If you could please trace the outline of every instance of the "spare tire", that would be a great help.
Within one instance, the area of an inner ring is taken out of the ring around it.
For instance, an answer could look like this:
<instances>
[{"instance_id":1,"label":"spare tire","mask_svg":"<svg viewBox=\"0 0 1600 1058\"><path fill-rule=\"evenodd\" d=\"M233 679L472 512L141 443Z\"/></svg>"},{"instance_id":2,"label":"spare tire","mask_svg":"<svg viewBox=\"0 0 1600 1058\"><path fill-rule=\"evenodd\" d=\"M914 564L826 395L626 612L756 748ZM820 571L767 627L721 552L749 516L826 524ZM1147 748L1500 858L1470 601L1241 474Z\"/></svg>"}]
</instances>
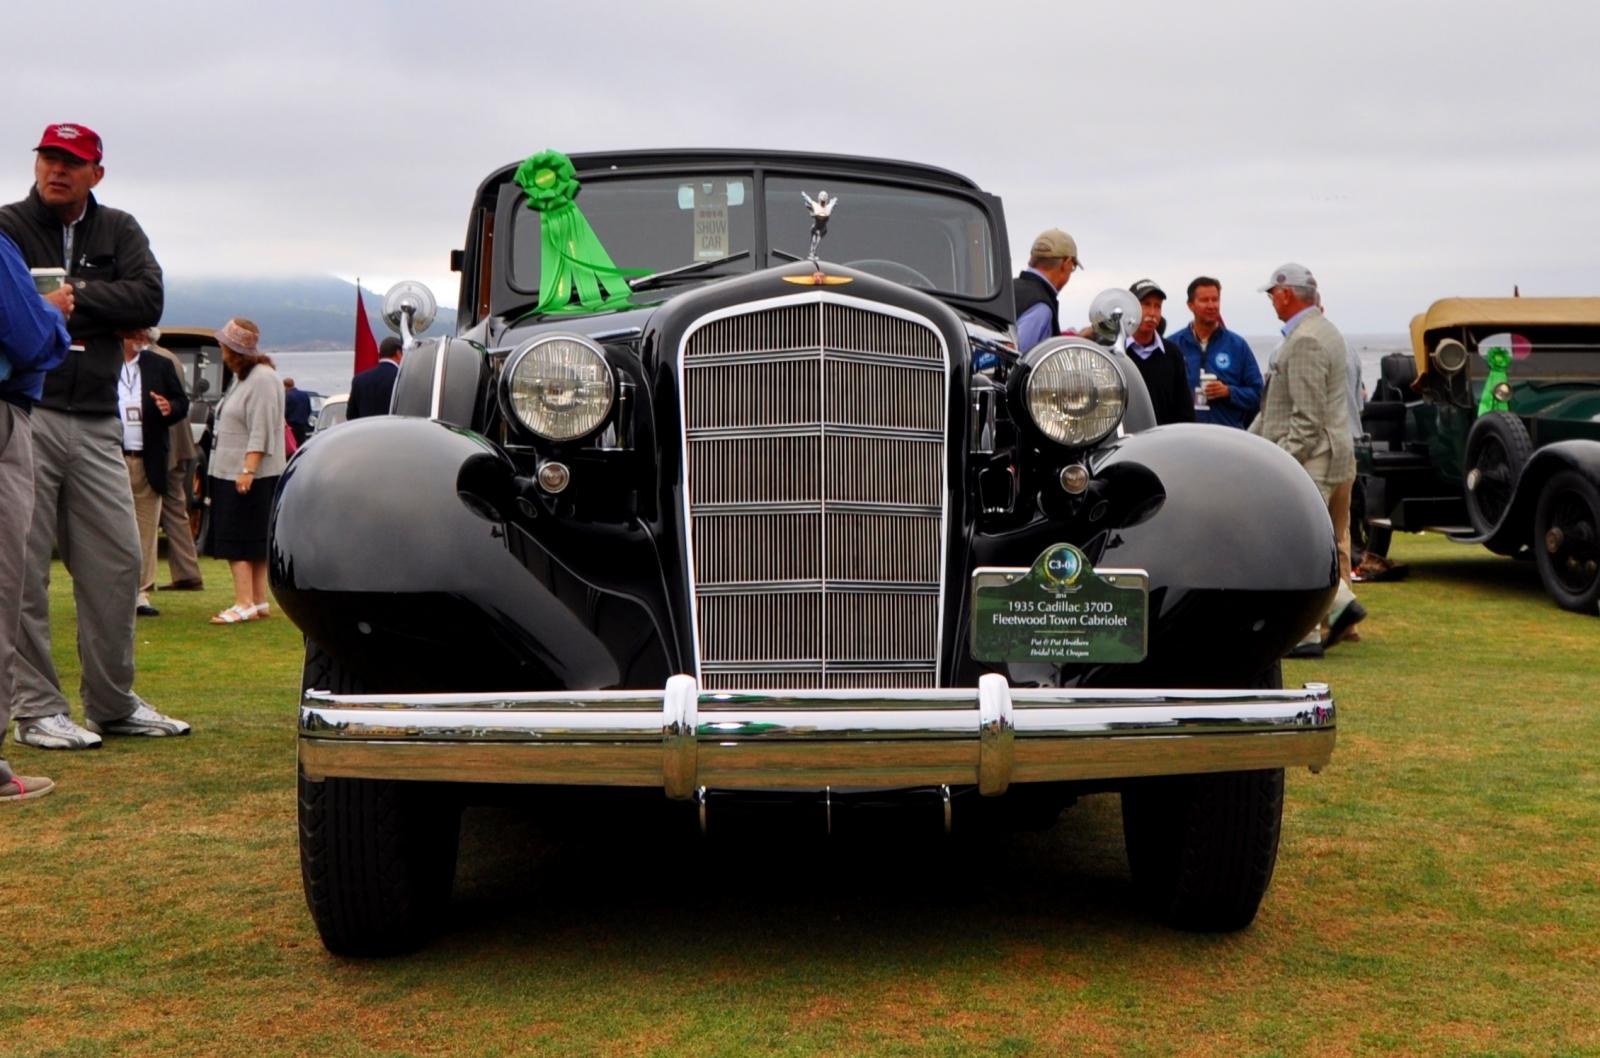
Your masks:
<instances>
[{"instance_id":1,"label":"spare tire","mask_svg":"<svg viewBox=\"0 0 1600 1058\"><path fill-rule=\"evenodd\" d=\"M1473 526L1479 534L1488 535L1495 530L1509 507L1522 472L1532 454L1533 446L1527 430L1520 419L1508 412L1494 411L1479 417L1468 433L1465 454L1465 501Z\"/></svg>"}]
</instances>

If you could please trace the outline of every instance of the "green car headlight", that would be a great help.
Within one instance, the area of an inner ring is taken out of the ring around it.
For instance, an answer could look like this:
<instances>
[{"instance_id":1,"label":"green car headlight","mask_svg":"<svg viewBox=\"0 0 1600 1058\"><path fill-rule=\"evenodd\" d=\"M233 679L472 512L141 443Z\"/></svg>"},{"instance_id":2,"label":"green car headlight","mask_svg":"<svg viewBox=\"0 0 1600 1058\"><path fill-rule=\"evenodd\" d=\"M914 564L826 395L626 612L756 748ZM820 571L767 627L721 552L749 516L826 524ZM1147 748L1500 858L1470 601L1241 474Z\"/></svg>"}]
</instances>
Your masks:
<instances>
[{"instance_id":1,"label":"green car headlight","mask_svg":"<svg viewBox=\"0 0 1600 1058\"><path fill-rule=\"evenodd\" d=\"M608 416L614 399L615 379L600 347L588 339L577 335L548 334L529 340L514 351L506 369L505 396L509 410L519 423L545 440L565 442L581 438L597 430Z\"/></svg>"}]
</instances>

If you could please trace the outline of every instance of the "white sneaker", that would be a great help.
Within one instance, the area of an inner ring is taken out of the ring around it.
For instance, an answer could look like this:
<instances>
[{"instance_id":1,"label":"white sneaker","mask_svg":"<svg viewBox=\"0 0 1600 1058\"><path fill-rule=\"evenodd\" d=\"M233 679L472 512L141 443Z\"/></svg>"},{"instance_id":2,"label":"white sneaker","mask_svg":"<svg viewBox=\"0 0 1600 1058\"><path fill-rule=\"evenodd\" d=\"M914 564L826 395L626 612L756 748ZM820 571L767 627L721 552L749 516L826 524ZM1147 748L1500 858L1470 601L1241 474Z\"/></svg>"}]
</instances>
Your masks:
<instances>
[{"instance_id":1,"label":"white sneaker","mask_svg":"<svg viewBox=\"0 0 1600 1058\"><path fill-rule=\"evenodd\" d=\"M47 716L17 719L15 726L15 740L21 744L43 749L55 749L76 750L101 748L102 738L96 733L79 726L66 714L52 714Z\"/></svg>"},{"instance_id":2,"label":"white sneaker","mask_svg":"<svg viewBox=\"0 0 1600 1058\"><path fill-rule=\"evenodd\" d=\"M90 730L102 734L117 736L138 736L157 737L182 736L190 733L192 727L187 723L161 714L141 700L132 714L118 720L99 723L92 720L86 722Z\"/></svg>"}]
</instances>

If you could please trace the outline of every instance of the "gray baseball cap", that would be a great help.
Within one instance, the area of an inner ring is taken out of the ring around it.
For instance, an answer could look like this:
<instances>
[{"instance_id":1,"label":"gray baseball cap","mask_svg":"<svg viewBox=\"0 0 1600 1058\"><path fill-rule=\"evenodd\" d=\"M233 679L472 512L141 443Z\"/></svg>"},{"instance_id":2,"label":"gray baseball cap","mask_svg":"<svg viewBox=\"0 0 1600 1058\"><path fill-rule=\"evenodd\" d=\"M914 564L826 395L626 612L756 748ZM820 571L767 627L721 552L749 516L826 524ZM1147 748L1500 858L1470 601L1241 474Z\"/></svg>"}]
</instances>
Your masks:
<instances>
[{"instance_id":1,"label":"gray baseball cap","mask_svg":"<svg viewBox=\"0 0 1600 1058\"><path fill-rule=\"evenodd\" d=\"M1268 292L1279 286L1303 287L1315 290L1318 284L1310 270L1301 264L1288 262L1275 269L1269 283L1258 288L1259 292Z\"/></svg>"}]
</instances>

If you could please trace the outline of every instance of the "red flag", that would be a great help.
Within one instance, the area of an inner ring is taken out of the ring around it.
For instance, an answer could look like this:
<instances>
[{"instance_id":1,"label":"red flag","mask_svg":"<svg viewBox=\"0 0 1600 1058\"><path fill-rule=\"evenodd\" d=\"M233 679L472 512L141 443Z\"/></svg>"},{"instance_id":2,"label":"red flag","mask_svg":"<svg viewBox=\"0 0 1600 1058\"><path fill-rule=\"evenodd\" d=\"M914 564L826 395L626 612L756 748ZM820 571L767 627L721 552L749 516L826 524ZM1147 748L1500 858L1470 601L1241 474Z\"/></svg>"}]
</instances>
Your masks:
<instances>
[{"instance_id":1,"label":"red flag","mask_svg":"<svg viewBox=\"0 0 1600 1058\"><path fill-rule=\"evenodd\" d=\"M377 365L379 358L379 351L365 312L361 289L358 281L357 290L356 319L354 345L354 373L358 374Z\"/></svg>"}]
</instances>

